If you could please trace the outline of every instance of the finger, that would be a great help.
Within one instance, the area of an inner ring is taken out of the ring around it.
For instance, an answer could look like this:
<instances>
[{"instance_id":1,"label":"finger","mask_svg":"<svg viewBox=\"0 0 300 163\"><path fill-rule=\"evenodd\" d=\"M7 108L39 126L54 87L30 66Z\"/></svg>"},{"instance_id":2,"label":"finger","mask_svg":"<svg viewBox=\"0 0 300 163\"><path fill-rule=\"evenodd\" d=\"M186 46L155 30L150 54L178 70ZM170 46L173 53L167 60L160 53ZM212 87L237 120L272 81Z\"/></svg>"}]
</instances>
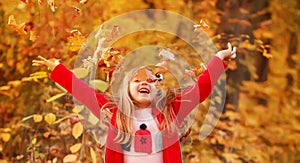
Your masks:
<instances>
[{"instance_id":1,"label":"finger","mask_svg":"<svg viewBox=\"0 0 300 163\"><path fill-rule=\"evenodd\" d=\"M32 63L32 66L43 66L41 64L37 63Z\"/></svg>"},{"instance_id":2,"label":"finger","mask_svg":"<svg viewBox=\"0 0 300 163\"><path fill-rule=\"evenodd\" d=\"M33 60L32 63L43 64L45 64L45 61L35 60Z\"/></svg>"},{"instance_id":3,"label":"finger","mask_svg":"<svg viewBox=\"0 0 300 163\"><path fill-rule=\"evenodd\" d=\"M49 61L45 58L41 56L38 56L38 58L46 62L47 62Z\"/></svg>"},{"instance_id":4,"label":"finger","mask_svg":"<svg viewBox=\"0 0 300 163\"><path fill-rule=\"evenodd\" d=\"M227 45L228 46L228 50L232 51L232 46L229 41Z\"/></svg>"}]
</instances>

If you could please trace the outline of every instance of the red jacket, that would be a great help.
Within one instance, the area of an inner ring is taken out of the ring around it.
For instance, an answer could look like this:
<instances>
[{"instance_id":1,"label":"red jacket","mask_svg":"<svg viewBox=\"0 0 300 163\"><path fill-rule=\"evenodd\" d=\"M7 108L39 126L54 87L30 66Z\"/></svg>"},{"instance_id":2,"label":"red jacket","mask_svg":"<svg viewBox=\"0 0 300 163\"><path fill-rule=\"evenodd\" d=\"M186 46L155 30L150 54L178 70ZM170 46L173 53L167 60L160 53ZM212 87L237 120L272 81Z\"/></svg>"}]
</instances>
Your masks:
<instances>
[{"instance_id":1,"label":"red jacket","mask_svg":"<svg viewBox=\"0 0 300 163\"><path fill-rule=\"evenodd\" d=\"M173 108L179 122L181 122L192 110L196 105L200 103L208 97L211 92L213 87L222 73L224 72L226 66L222 60L217 57L213 57L207 66L207 70L199 77L197 83L186 90L185 90L181 96L176 97L174 101L172 102ZM95 91L95 89L90 87L85 83L81 80L75 77L73 73L66 68L62 64L58 64L52 72L50 76L52 80L58 83L74 96L77 100L84 104L96 117L100 118L100 110L101 106L107 102L107 100L104 95ZM112 109L111 111L113 115L111 119L111 125L108 131L106 144L106 148L105 159L107 163L123 163L123 151L121 145L114 142L113 140L115 137L117 132L116 125L116 109ZM169 135L167 136L163 136L163 163L178 163L182 162L180 146L178 134L175 133L171 135L166 133L168 131L162 131L162 135ZM158 113L156 118L160 124L163 120L162 114Z\"/></svg>"}]
</instances>

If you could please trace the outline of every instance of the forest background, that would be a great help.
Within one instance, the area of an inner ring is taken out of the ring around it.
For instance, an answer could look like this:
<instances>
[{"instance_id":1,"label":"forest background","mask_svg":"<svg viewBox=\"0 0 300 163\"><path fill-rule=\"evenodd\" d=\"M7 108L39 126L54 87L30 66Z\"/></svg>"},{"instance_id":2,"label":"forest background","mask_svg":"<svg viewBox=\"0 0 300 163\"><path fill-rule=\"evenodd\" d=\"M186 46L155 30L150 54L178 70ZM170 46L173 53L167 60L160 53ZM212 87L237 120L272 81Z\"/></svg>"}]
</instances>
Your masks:
<instances>
[{"instance_id":1,"label":"forest background","mask_svg":"<svg viewBox=\"0 0 300 163\"><path fill-rule=\"evenodd\" d=\"M199 131L204 123L209 129L209 123L205 124L204 119L209 100L201 104L190 134L181 142L184 162L300 162L300 68L298 64L300 60L299 52L300 48L299 34L300 14L300 0L200 0L166 0L162 1L150 0L112 0L108 1L86 0L0 0L0 141L0 162L103 162L103 156L104 150L101 141L101 131L97 130L95 120L91 117L82 119L78 113L84 110L80 105L75 107L71 96L65 92L49 79L49 71L45 68L31 67L31 61L41 55L47 58L57 58L68 67L72 68L79 51L89 34L93 31L102 23L121 14L140 9L161 9L175 12L189 18L202 27L212 39L218 48L224 48L228 40L238 48L238 58L230 64L226 73L227 77L227 87L226 104L219 121L211 134L204 140L199 140ZM103 64L114 65L126 52L144 45L157 44L171 48L188 58L190 54L182 40L161 32L137 32L120 40L115 48L121 51L113 56L105 58ZM97 84L99 91L106 89L106 73L99 73ZM88 72L81 69L74 70L79 77L85 77Z\"/></svg>"}]
</instances>

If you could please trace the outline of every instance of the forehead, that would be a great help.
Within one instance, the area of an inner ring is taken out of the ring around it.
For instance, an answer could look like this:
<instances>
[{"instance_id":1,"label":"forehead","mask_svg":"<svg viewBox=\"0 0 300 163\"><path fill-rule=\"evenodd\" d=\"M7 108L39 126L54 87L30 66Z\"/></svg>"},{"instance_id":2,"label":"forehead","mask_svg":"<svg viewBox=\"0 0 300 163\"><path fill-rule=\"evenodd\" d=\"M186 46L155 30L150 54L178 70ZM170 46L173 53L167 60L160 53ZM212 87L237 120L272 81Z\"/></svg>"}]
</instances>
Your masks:
<instances>
[{"instance_id":1,"label":"forehead","mask_svg":"<svg viewBox=\"0 0 300 163\"><path fill-rule=\"evenodd\" d=\"M147 68L142 68L138 69L133 75L132 78L136 78L142 80L142 79L153 78L155 77L155 75L151 69Z\"/></svg>"}]
</instances>

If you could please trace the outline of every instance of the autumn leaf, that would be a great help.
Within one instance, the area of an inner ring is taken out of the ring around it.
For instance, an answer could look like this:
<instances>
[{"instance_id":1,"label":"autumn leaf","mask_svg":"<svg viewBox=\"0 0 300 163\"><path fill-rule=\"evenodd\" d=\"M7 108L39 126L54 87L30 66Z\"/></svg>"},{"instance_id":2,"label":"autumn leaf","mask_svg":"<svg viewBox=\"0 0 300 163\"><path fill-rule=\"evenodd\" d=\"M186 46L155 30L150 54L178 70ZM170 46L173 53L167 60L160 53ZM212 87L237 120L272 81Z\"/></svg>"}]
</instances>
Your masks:
<instances>
[{"instance_id":1,"label":"autumn leaf","mask_svg":"<svg viewBox=\"0 0 300 163\"><path fill-rule=\"evenodd\" d=\"M33 119L35 123L38 123L42 121L43 120L43 116L39 114L35 114L34 116L33 114Z\"/></svg>"},{"instance_id":2,"label":"autumn leaf","mask_svg":"<svg viewBox=\"0 0 300 163\"><path fill-rule=\"evenodd\" d=\"M77 68L76 68L72 70L74 74L77 78L85 78L89 73L89 69L83 68L79 68L81 67Z\"/></svg>"},{"instance_id":3,"label":"autumn leaf","mask_svg":"<svg viewBox=\"0 0 300 163\"><path fill-rule=\"evenodd\" d=\"M72 134L76 140L77 138L78 140L78 136L79 138L82 134L83 132L83 126L81 122L77 122L73 127L72 130Z\"/></svg>"},{"instance_id":4,"label":"autumn leaf","mask_svg":"<svg viewBox=\"0 0 300 163\"><path fill-rule=\"evenodd\" d=\"M96 79L98 80L92 80L89 82L91 86L102 92L105 92L108 88L109 84L106 82L102 80Z\"/></svg>"},{"instance_id":5,"label":"autumn leaf","mask_svg":"<svg viewBox=\"0 0 300 163\"><path fill-rule=\"evenodd\" d=\"M92 160L93 163L97 163L97 159L96 154L93 148L91 146L90 148L90 152Z\"/></svg>"},{"instance_id":6,"label":"autumn leaf","mask_svg":"<svg viewBox=\"0 0 300 163\"><path fill-rule=\"evenodd\" d=\"M8 25L14 29L18 34L22 35L26 35L28 33L25 31L26 23L24 22L20 24L17 24L16 19L15 21L14 15L10 15L8 19Z\"/></svg>"},{"instance_id":7,"label":"autumn leaf","mask_svg":"<svg viewBox=\"0 0 300 163\"><path fill-rule=\"evenodd\" d=\"M1 139L5 142L8 142L10 140L11 136L11 134L9 133L1 133L0 135Z\"/></svg>"},{"instance_id":8,"label":"autumn leaf","mask_svg":"<svg viewBox=\"0 0 300 163\"><path fill-rule=\"evenodd\" d=\"M68 42L69 50L72 51L77 51L81 49L81 48L84 44L86 40L86 38L82 35L80 31L76 30L72 30L71 33L73 35L67 38Z\"/></svg>"},{"instance_id":9,"label":"autumn leaf","mask_svg":"<svg viewBox=\"0 0 300 163\"><path fill-rule=\"evenodd\" d=\"M81 143L77 143L77 144L72 145L70 148L71 153L75 153L79 151L81 148L82 144Z\"/></svg>"},{"instance_id":10,"label":"autumn leaf","mask_svg":"<svg viewBox=\"0 0 300 163\"><path fill-rule=\"evenodd\" d=\"M70 154L66 155L63 159L63 163L68 163L75 162L77 159L77 155L73 154Z\"/></svg>"},{"instance_id":11,"label":"autumn leaf","mask_svg":"<svg viewBox=\"0 0 300 163\"><path fill-rule=\"evenodd\" d=\"M56 117L53 113L49 113L45 115L44 120L50 125L54 123L56 119Z\"/></svg>"},{"instance_id":12,"label":"autumn leaf","mask_svg":"<svg viewBox=\"0 0 300 163\"><path fill-rule=\"evenodd\" d=\"M55 12L55 9L54 0L47 0L47 2L52 12Z\"/></svg>"},{"instance_id":13,"label":"autumn leaf","mask_svg":"<svg viewBox=\"0 0 300 163\"><path fill-rule=\"evenodd\" d=\"M207 31L209 29L209 25L207 24L201 19L199 23L199 24L194 25L194 31L197 32L201 30Z\"/></svg>"}]
</instances>

